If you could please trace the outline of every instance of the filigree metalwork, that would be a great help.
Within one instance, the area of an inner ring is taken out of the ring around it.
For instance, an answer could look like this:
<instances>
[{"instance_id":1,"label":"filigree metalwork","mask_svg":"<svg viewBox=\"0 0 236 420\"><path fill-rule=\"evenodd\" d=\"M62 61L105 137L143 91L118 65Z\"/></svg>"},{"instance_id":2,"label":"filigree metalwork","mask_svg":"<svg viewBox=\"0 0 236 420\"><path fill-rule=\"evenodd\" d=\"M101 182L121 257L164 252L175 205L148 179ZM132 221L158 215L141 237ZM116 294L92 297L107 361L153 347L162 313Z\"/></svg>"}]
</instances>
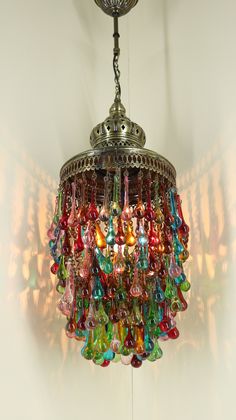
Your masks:
<instances>
[{"instance_id":1,"label":"filigree metalwork","mask_svg":"<svg viewBox=\"0 0 236 420\"><path fill-rule=\"evenodd\" d=\"M119 148L110 147L100 150L98 149L90 150L77 155L64 164L60 173L60 181L63 183L72 177L80 173L91 171L115 171L117 167L129 169L145 169L161 175L169 182L171 186L176 186L176 172L174 167L168 160L156 153L147 149L129 148Z\"/></svg>"},{"instance_id":2,"label":"filigree metalwork","mask_svg":"<svg viewBox=\"0 0 236 420\"><path fill-rule=\"evenodd\" d=\"M128 13L138 2L138 0L95 0L96 4L107 14L111 16L118 15L118 16L122 16Z\"/></svg>"},{"instance_id":3,"label":"filigree metalwork","mask_svg":"<svg viewBox=\"0 0 236 420\"><path fill-rule=\"evenodd\" d=\"M103 122L97 125L92 131L90 137L90 143L93 148L99 149L113 146L116 147L137 147L139 148L145 146L146 138L144 130L136 123L131 121L126 115L125 109L121 103L115 102L113 106L110 110L110 116Z\"/></svg>"}]
</instances>

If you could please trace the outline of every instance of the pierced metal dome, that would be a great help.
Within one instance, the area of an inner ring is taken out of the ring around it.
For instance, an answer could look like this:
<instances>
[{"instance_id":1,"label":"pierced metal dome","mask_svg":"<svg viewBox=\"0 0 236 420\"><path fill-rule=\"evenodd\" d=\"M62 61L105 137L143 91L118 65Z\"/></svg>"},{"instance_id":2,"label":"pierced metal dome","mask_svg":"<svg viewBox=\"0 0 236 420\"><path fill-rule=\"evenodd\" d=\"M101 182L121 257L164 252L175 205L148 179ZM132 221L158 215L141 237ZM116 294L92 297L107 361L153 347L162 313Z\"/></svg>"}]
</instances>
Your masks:
<instances>
[{"instance_id":1,"label":"pierced metal dome","mask_svg":"<svg viewBox=\"0 0 236 420\"><path fill-rule=\"evenodd\" d=\"M139 125L131 121L126 115L126 111L124 106L120 101L116 101L110 109L110 113L109 117L105 119L105 121L97 125L92 131L90 138L90 143L93 148L98 149L109 147L137 147L142 148L145 144L146 139L144 131Z\"/></svg>"},{"instance_id":2,"label":"pierced metal dome","mask_svg":"<svg viewBox=\"0 0 236 420\"><path fill-rule=\"evenodd\" d=\"M122 16L128 13L138 2L138 0L95 0L96 4L107 14L111 16Z\"/></svg>"}]
</instances>

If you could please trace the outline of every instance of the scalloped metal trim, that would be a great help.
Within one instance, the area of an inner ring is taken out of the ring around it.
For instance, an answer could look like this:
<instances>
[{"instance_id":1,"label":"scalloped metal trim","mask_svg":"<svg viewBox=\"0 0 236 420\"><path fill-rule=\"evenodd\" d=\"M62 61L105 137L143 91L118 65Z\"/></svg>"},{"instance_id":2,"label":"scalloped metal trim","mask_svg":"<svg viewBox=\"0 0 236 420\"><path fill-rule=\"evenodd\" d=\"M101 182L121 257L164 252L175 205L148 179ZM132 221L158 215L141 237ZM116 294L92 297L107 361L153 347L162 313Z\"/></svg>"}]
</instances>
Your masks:
<instances>
[{"instance_id":1,"label":"scalloped metal trim","mask_svg":"<svg viewBox=\"0 0 236 420\"><path fill-rule=\"evenodd\" d=\"M145 169L159 174L166 178L173 186L176 186L176 172L174 167L168 160L156 153L147 149L131 148L117 148L112 147L104 149L96 149L87 151L77 155L64 164L60 172L60 182L63 183L73 176L87 171L114 170L118 167L123 168L130 168Z\"/></svg>"}]
</instances>

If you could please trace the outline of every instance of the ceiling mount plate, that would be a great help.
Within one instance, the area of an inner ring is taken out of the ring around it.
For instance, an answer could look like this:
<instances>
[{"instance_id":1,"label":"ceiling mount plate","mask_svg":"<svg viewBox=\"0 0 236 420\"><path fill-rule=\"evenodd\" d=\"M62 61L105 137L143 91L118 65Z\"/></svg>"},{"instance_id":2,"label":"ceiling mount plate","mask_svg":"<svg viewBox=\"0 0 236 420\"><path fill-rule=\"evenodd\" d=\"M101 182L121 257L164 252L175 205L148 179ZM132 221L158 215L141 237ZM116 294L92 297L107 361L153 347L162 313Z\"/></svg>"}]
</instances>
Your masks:
<instances>
[{"instance_id":1,"label":"ceiling mount plate","mask_svg":"<svg viewBox=\"0 0 236 420\"><path fill-rule=\"evenodd\" d=\"M95 0L95 3L107 14L113 17L116 16L122 16L128 13L138 2L138 0Z\"/></svg>"}]
</instances>

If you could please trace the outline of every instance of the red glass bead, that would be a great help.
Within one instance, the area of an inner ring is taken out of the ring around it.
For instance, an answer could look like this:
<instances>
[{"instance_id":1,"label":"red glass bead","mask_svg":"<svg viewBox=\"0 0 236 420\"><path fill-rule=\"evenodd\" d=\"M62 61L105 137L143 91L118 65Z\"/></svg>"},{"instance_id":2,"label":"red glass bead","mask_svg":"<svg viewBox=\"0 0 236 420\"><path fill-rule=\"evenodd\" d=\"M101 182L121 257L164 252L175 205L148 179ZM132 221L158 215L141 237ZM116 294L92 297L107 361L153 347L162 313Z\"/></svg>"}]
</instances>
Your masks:
<instances>
[{"instance_id":1,"label":"red glass bead","mask_svg":"<svg viewBox=\"0 0 236 420\"><path fill-rule=\"evenodd\" d=\"M86 329L85 323L86 319L85 311L80 318L77 323L77 326L78 330L85 331Z\"/></svg>"},{"instance_id":2,"label":"red glass bead","mask_svg":"<svg viewBox=\"0 0 236 420\"><path fill-rule=\"evenodd\" d=\"M88 286L84 286L81 290L81 297L84 299L90 296L90 292L91 293L89 288Z\"/></svg>"},{"instance_id":3,"label":"red glass bead","mask_svg":"<svg viewBox=\"0 0 236 420\"><path fill-rule=\"evenodd\" d=\"M179 330L175 327L173 328L168 331L168 337L171 339L177 339L179 336Z\"/></svg>"},{"instance_id":4,"label":"red glass bead","mask_svg":"<svg viewBox=\"0 0 236 420\"><path fill-rule=\"evenodd\" d=\"M81 226L78 226L78 233L76 241L74 243L74 251L77 253L79 253L83 251L84 247L84 245L81 234Z\"/></svg>"},{"instance_id":5,"label":"red glass bead","mask_svg":"<svg viewBox=\"0 0 236 420\"><path fill-rule=\"evenodd\" d=\"M104 360L104 361L100 366L104 368L109 366L110 365L110 361L108 360Z\"/></svg>"},{"instance_id":6,"label":"red glass bead","mask_svg":"<svg viewBox=\"0 0 236 420\"><path fill-rule=\"evenodd\" d=\"M70 256L72 251L70 243L70 240L68 232L66 231L63 244L62 249L62 254L65 256Z\"/></svg>"},{"instance_id":7,"label":"red glass bead","mask_svg":"<svg viewBox=\"0 0 236 420\"><path fill-rule=\"evenodd\" d=\"M66 230L66 229L68 225L68 217L65 213L60 219L59 222L59 226L61 230Z\"/></svg>"},{"instance_id":8,"label":"red glass bead","mask_svg":"<svg viewBox=\"0 0 236 420\"><path fill-rule=\"evenodd\" d=\"M112 285L108 287L107 290L107 294L110 299L114 299L116 294L117 288L113 285Z\"/></svg>"},{"instance_id":9,"label":"red glass bead","mask_svg":"<svg viewBox=\"0 0 236 420\"><path fill-rule=\"evenodd\" d=\"M77 326L75 320L72 318L71 317L66 325L65 329L66 331L66 335L70 338L72 338L73 337Z\"/></svg>"},{"instance_id":10,"label":"red glass bead","mask_svg":"<svg viewBox=\"0 0 236 420\"><path fill-rule=\"evenodd\" d=\"M153 272L154 274L159 268L159 264L157 259L154 253L152 252L150 252L149 259L149 270Z\"/></svg>"},{"instance_id":11,"label":"red glass bead","mask_svg":"<svg viewBox=\"0 0 236 420\"><path fill-rule=\"evenodd\" d=\"M188 304L184 298L182 293L180 289L178 287L178 296L181 302L182 307L182 311L184 311L188 308Z\"/></svg>"},{"instance_id":12,"label":"red glass bead","mask_svg":"<svg viewBox=\"0 0 236 420\"><path fill-rule=\"evenodd\" d=\"M116 244L120 246L125 244L125 235L123 230L121 218L119 216L118 220L118 224L117 233L115 238Z\"/></svg>"},{"instance_id":13,"label":"red glass bead","mask_svg":"<svg viewBox=\"0 0 236 420\"><path fill-rule=\"evenodd\" d=\"M170 227L174 222L174 218L171 214L169 210L164 214L165 216L165 222L166 226Z\"/></svg>"},{"instance_id":14,"label":"red glass bead","mask_svg":"<svg viewBox=\"0 0 236 420\"><path fill-rule=\"evenodd\" d=\"M78 215L78 220L80 225L85 225L87 221L87 210L86 206L82 206L79 210Z\"/></svg>"},{"instance_id":15,"label":"red glass bead","mask_svg":"<svg viewBox=\"0 0 236 420\"><path fill-rule=\"evenodd\" d=\"M142 296L142 300L145 302L149 300L149 295L147 291L148 290L143 290Z\"/></svg>"},{"instance_id":16,"label":"red glass bead","mask_svg":"<svg viewBox=\"0 0 236 420\"><path fill-rule=\"evenodd\" d=\"M143 203L140 199L137 204L134 210L134 217L139 218L137 219L142 219L144 216L145 212L145 208Z\"/></svg>"},{"instance_id":17,"label":"red glass bead","mask_svg":"<svg viewBox=\"0 0 236 420\"><path fill-rule=\"evenodd\" d=\"M160 323L159 322L159 326L162 332L168 332L166 331L170 330L171 326L171 321L168 317L164 317Z\"/></svg>"},{"instance_id":18,"label":"red glass bead","mask_svg":"<svg viewBox=\"0 0 236 420\"><path fill-rule=\"evenodd\" d=\"M167 277L168 273L167 269L163 260L161 260L160 265L160 267L158 271L158 277L163 280Z\"/></svg>"},{"instance_id":19,"label":"red glass bead","mask_svg":"<svg viewBox=\"0 0 236 420\"><path fill-rule=\"evenodd\" d=\"M154 229L153 223L151 220L150 224L150 228L149 232L148 237L149 246L153 248L158 247L159 243L159 239L157 233Z\"/></svg>"},{"instance_id":20,"label":"red glass bead","mask_svg":"<svg viewBox=\"0 0 236 420\"><path fill-rule=\"evenodd\" d=\"M142 366L142 361L139 359L138 359L136 355L133 355L131 362L131 364L134 368L138 368Z\"/></svg>"},{"instance_id":21,"label":"red glass bead","mask_svg":"<svg viewBox=\"0 0 236 420\"><path fill-rule=\"evenodd\" d=\"M140 355L142 358L144 360L148 358L150 354L149 352L145 352Z\"/></svg>"},{"instance_id":22,"label":"red glass bead","mask_svg":"<svg viewBox=\"0 0 236 420\"><path fill-rule=\"evenodd\" d=\"M87 215L87 219L91 221L96 221L99 215L99 213L95 204L96 203L91 203L88 209Z\"/></svg>"},{"instance_id":23,"label":"red glass bead","mask_svg":"<svg viewBox=\"0 0 236 420\"><path fill-rule=\"evenodd\" d=\"M180 196L177 193L176 197L177 207L178 213L182 221L182 223L178 230L179 235L182 237L188 237L189 231L189 227L186 223L184 219L182 209Z\"/></svg>"},{"instance_id":24,"label":"red glass bead","mask_svg":"<svg viewBox=\"0 0 236 420\"><path fill-rule=\"evenodd\" d=\"M129 328L128 333L124 341L124 346L129 349L133 349L135 346L135 341L130 329Z\"/></svg>"},{"instance_id":25,"label":"red glass bead","mask_svg":"<svg viewBox=\"0 0 236 420\"><path fill-rule=\"evenodd\" d=\"M166 238L166 240L165 238L163 243L164 253L166 254L171 254L173 251L173 247L171 242Z\"/></svg>"},{"instance_id":26,"label":"red glass bead","mask_svg":"<svg viewBox=\"0 0 236 420\"><path fill-rule=\"evenodd\" d=\"M118 322L119 322L120 318L116 310L114 309L113 308L110 312L109 317L110 321L114 324Z\"/></svg>"},{"instance_id":27,"label":"red glass bead","mask_svg":"<svg viewBox=\"0 0 236 420\"><path fill-rule=\"evenodd\" d=\"M152 207L151 206L147 206L144 216L146 220L151 221L155 220L156 216L156 214Z\"/></svg>"},{"instance_id":28,"label":"red glass bead","mask_svg":"<svg viewBox=\"0 0 236 420\"><path fill-rule=\"evenodd\" d=\"M52 274L56 275L55 274L57 273L59 266L59 264L55 263L51 266L51 270Z\"/></svg>"}]
</instances>

